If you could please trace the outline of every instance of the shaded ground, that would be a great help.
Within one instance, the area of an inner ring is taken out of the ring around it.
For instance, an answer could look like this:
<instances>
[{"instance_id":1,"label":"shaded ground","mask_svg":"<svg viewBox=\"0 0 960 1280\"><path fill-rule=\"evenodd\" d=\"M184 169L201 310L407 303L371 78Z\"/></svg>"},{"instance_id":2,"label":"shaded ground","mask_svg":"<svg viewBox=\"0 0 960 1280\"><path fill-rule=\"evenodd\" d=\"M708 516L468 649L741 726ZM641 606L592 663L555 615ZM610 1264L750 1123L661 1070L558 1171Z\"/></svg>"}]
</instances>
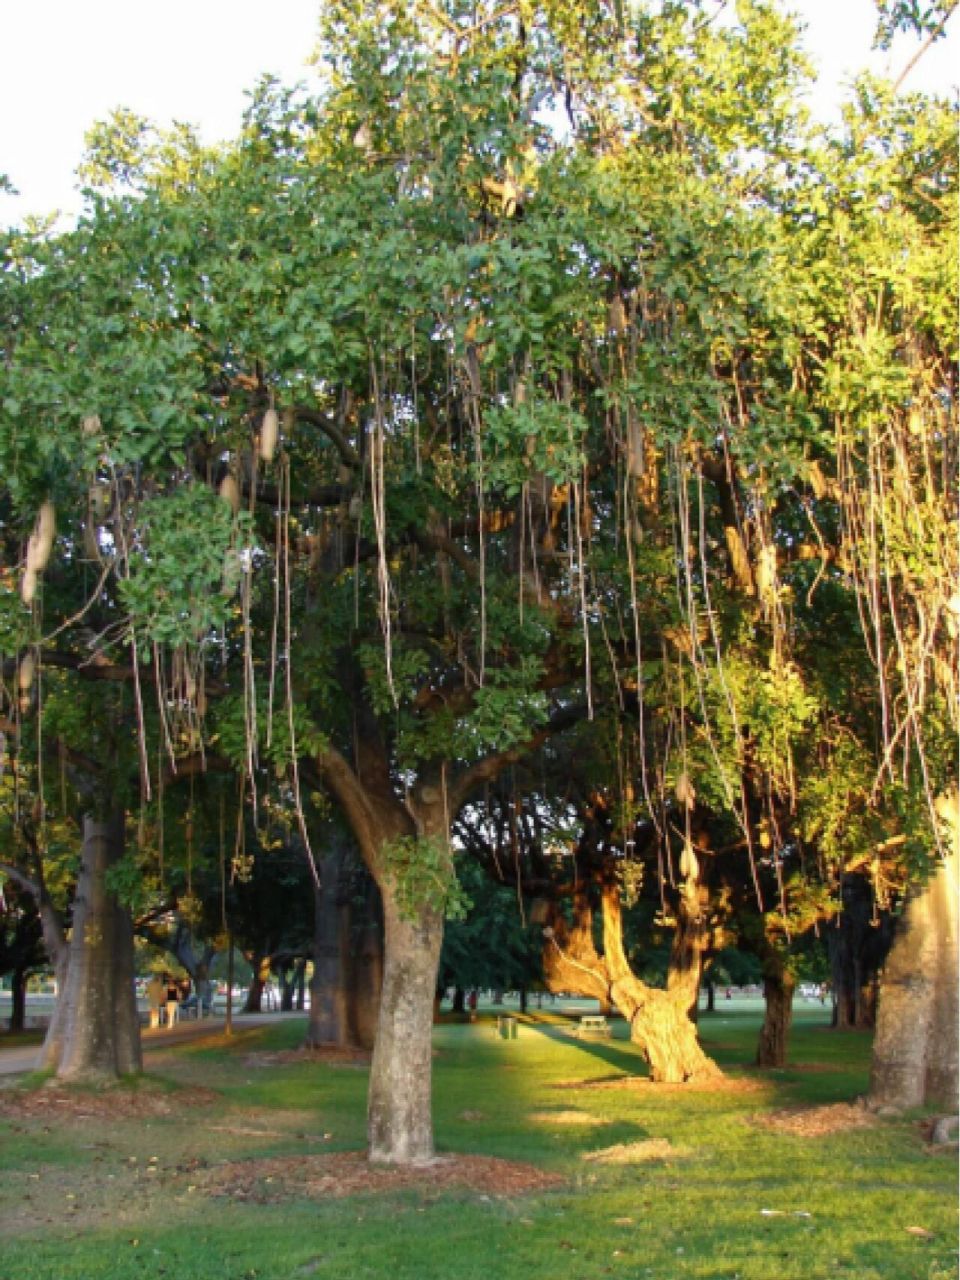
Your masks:
<instances>
[{"instance_id":1,"label":"shaded ground","mask_svg":"<svg viewBox=\"0 0 960 1280\"><path fill-rule=\"evenodd\" d=\"M335 1067L339 1066L362 1067L368 1066L371 1060L371 1053L365 1050L332 1046L302 1048L271 1052L261 1051L248 1054L244 1059L245 1065L256 1068L260 1068L307 1063L321 1064Z\"/></svg>"},{"instance_id":2,"label":"shaded ground","mask_svg":"<svg viewBox=\"0 0 960 1280\"><path fill-rule=\"evenodd\" d=\"M197 1173L196 1186L213 1196L264 1203L292 1199L329 1199L361 1193L379 1193L410 1189L428 1194L449 1189L462 1189L492 1197L509 1198L562 1185L564 1178L528 1164L482 1156L444 1155L424 1166L398 1169L370 1164L363 1153L341 1152L314 1156L290 1156L233 1162Z\"/></svg>"},{"instance_id":3,"label":"shaded ground","mask_svg":"<svg viewBox=\"0 0 960 1280\"><path fill-rule=\"evenodd\" d=\"M108 1119L113 1120L175 1116L186 1108L208 1106L220 1096L212 1090L197 1086L174 1089L145 1080L134 1088L120 1086L92 1088L70 1088L52 1081L37 1090L10 1088L0 1090L0 1116L14 1120L32 1118L58 1124L66 1120Z\"/></svg>"}]
</instances>

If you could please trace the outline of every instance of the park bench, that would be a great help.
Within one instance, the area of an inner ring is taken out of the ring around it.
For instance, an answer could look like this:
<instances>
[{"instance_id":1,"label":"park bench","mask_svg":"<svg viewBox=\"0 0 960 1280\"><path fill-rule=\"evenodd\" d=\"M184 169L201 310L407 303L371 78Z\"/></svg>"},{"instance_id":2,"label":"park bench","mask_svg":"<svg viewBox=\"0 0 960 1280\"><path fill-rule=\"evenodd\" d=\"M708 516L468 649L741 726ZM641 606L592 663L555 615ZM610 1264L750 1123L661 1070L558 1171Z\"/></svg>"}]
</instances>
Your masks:
<instances>
[{"instance_id":1,"label":"park bench","mask_svg":"<svg viewBox=\"0 0 960 1280\"><path fill-rule=\"evenodd\" d=\"M191 1018L199 1020L213 1015L213 990L209 989L199 1001L195 992L185 1000L181 1002L178 1008L178 1017L182 1019Z\"/></svg>"},{"instance_id":2,"label":"park bench","mask_svg":"<svg viewBox=\"0 0 960 1280\"><path fill-rule=\"evenodd\" d=\"M592 1035L607 1037L611 1035L612 1029L605 1016L599 1015L585 1015L580 1018L576 1033L579 1038Z\"/></svg>"}]
</instances>

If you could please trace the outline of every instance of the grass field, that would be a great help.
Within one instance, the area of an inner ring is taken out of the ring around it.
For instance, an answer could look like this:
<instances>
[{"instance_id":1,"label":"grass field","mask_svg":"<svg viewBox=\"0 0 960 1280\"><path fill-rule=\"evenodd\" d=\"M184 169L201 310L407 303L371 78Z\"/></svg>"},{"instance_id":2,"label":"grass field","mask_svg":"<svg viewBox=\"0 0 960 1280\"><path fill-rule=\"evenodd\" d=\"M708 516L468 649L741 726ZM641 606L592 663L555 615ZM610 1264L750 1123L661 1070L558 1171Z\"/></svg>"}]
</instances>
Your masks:
<instances>
[{"instance_id":1,"label":"grass field","mask_svg":"<svg viewBox=\"0 0 960 1280\"><path fill-rule=\"evenodd\" d=\"M153 1105L145 1111L122 1090L109 1099L70 1100L55 1090L0 1096L0 1280L130 1280L149 1276L185 1280L359 1279L598 1280L608 1276L642 1280L946 1280L957 1275L956 1153L925 1148L921 1116L876 1120L850 1105L867 1086L868 1038L825 1030L822 1008L799 1009L790 1069L761 1073L749 1068L760 1015L752 1006L723 1008L702 1023L706 1045L725 1067L734 1087L692 1093L635 1080L643 1063L626 1039L583 1043L568 1036L555 1013L535 1013L514 1041L499 1040L491 1020L436 1028L435 1123L439 1150L527 1163L557 1178L556 1186L518 1194L506 1165L502 1182L481 1190L434 1181L337 1197L334 1181L322 1177L326 1155L363 1146L366 1071L362 1063L320 1064L286 1053L301 1041L303 1025L293 1021L244 1033L229 1045L217 1040L170 1048L136 1095Z\"/></svg>"}]
</instances>

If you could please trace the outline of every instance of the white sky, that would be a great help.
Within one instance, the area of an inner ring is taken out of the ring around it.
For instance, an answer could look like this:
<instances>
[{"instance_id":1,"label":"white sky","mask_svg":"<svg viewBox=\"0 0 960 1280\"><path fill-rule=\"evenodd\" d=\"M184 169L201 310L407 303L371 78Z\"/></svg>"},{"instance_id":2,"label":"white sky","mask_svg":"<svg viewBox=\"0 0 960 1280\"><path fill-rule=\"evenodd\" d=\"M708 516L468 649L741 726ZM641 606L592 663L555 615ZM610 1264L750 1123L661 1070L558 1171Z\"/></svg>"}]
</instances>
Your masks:
<instances>
[{"instance_id":1,"label":"white sky","mask_svg":"<svg viewBox=\"0 0 960 1280\"><path fill-rule=\"evenodd\" d=\"M121 105L164 126L177 119L197 126L207 142L228 138L238 131L248 92L263 72L275 73L286 84L310 77L305 62L313 46L320 0L107 0L0 0L0 173L5 172L21 194L15 198L0 195L0 225L18 221L28 214L78 210L74 172L81 158L85 130ZM819 68L817 112L827 116L853 74L867 65L898 74L918 45L916 39L900 43L892 57L870 53L875 17L874 0L790 0L789 7L802 14L808 28L807 47ZM960 15L947 36L926 53L904 87L949 90L960 78Z\"/></svg>"}]
</instances>

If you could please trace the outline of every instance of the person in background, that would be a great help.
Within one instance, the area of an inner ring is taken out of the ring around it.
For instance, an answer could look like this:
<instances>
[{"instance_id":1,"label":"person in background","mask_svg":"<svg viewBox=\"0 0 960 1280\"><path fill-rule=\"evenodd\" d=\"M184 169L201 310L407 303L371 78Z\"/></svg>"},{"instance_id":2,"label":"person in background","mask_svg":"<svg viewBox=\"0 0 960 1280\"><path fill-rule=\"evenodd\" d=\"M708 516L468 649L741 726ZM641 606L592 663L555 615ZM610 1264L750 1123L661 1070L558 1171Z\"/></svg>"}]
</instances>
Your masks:
<instances>
[{"instance_id":1,"label":"person in background","mask_svg":"<svg viewBox=\"0 0 960 1280\"><path fill-rule=\"evenodd\" d=\"M166 1026L171 1029L176 1023L178 1014L179 998L179 989L176 980L171 976L167 974L166 985L166 1002L165 1006L166 1016Z\"/></svg>"},{"instance_id":2,"label":"person in background","mask_svg":"<svg viewBox=\"0 0 960 1280\"><path fill-rule=\"evenodd\" d=\"M151 1029L160 1027L161 1018L161 1008L166 1002L167 995L165 983L161 975L154 973L146 987L146 993L149 1006L149 1025Z\"/></svg>"}]
</instances>

